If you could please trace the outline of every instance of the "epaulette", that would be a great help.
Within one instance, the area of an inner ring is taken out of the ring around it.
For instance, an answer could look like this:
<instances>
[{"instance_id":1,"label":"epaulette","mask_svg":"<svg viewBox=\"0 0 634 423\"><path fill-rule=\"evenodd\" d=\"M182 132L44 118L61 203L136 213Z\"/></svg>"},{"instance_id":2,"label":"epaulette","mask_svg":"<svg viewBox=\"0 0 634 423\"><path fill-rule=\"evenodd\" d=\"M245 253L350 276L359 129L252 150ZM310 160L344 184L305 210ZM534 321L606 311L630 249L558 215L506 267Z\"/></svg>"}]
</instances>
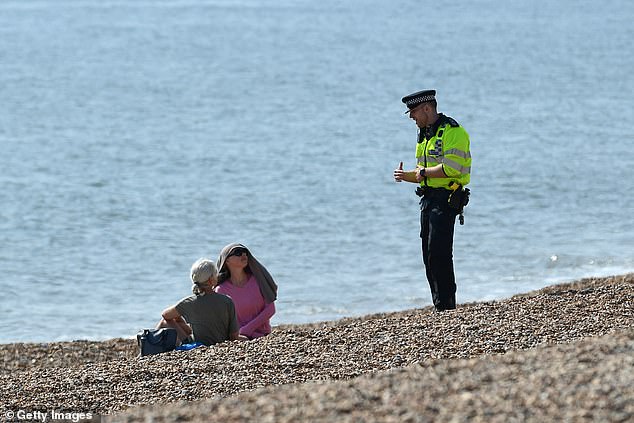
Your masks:
<instances>
[{"instance_id":1,"label":"epaulette","mask_svg":"<svg viewBox=\"0 0 634 423\"><path fill-rule=\"evenodd\" d=\"M448 116L443 115L443 123L447 123L448 124L452 127L458 127L460 126L458 122L452 118Z\"/></svg>"}]
</instances>

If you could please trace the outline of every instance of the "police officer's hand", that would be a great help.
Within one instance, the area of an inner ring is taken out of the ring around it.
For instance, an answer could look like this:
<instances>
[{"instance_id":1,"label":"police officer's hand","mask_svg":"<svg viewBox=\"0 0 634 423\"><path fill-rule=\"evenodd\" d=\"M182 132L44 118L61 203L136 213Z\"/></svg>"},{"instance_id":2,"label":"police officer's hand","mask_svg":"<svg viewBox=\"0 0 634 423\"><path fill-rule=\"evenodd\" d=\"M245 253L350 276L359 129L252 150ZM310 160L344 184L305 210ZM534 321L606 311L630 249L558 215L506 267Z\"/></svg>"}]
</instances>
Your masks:
<instances>
[{"instance_id":1,"label":"police officer's hand","mask_svg":"<svg viewBox=\"0 0 634 423\"><path fill-rule=\"evenodd\" d=\"M404 180L406 172L402 169L395 169L393 175L394 178L396 182L400 182Z\"/></svg>"},{"instance_id":2,"label":"police officer's hand","mask_svg":"<svg viewBox=\"0 0 634 423\"><path fill-rule=\"evenodd\" d=\"M423 177L420 173L420 169L416 169L415 174L416 182L420 183L423 179Z\"/></svg>"},{"instance_id":3,"label":"police officer's hand","mask_svg":"<svg viewBox=\"0 0 634 423\"><path fill-rule=\"evenodd\" d=\"M403 170L403 162L400 162L400 164L398 168L394 170L394 171L393 175L396 182L400 182L404 179L403 178L405 172Z\"/></svg>"}]
</instances>

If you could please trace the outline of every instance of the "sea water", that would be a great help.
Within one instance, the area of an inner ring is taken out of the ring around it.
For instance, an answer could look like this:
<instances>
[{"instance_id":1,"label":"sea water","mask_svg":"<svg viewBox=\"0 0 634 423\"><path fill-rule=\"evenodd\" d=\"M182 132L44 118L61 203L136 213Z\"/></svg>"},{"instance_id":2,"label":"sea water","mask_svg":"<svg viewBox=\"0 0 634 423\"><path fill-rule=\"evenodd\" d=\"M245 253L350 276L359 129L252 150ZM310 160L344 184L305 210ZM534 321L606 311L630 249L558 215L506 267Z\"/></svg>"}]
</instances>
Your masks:
<instances>
[{"instance_id":1,"label":"sea water","mask_svg":"<svg viewBox=\"0 0 634 423\"><path fill-rule=\"evenodd\" d=\"M470 134L473 159L471 201L465 212L465 226L456 226L454 253L459 302L491 300L582 277L628 273L634 269L633 188L634 171L633 30L634 4L628 1L510 1L480 0L445 4L427 1L255 1L6 0L0 3L0 304L3 320L0 342L93 339L133 336L140 328L154 326L162 310L190 293L189 267L199 257L216 258L223 245L244 242L280 284L274 324L309 322L431 305L420 254L419 211L413 183L393 183L392 172L401 161L413 168L416 130L400 98L421 89L436 89L440 111L455 118Z\"/></svg>"}]
</instances>

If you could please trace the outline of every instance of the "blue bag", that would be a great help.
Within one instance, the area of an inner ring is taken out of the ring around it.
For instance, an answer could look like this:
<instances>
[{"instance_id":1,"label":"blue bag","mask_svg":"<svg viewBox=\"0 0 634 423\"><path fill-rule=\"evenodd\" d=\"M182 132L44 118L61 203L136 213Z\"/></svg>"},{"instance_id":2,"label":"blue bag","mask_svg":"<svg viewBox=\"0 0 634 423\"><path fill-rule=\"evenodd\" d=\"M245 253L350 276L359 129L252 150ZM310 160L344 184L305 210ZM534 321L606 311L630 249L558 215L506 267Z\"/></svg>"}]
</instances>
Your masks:
<instances>
[{"instance_id":1,"label":"blue bag","mask_svg":"<svg viewBox=\"0 0 634 423\"><path fill-rule=\"evenodd\" d=\"M170 328L162 328L160 329L145 329L137 334L137 340L140 350L140 356L151 355L171 351L175 349L177 340L177 333L176 329Z\"/></svg>"}]
</instances>

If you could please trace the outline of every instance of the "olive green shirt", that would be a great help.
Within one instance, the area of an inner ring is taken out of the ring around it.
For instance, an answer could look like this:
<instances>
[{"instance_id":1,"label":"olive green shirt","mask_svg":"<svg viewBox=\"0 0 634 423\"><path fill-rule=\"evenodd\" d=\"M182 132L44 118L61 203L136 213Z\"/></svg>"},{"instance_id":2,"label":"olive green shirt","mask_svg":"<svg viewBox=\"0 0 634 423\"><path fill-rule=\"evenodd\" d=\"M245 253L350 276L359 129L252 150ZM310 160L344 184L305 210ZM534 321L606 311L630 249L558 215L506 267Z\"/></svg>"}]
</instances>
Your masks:
<instances>
[{"instance_id":1,"label":"olive green shirt","mask_svg":"<svg viewBox=\"0 0 634 423\"><path fill-rule=\"evenodd\" d=\"M234 303L230 298L224 295L213 292L198 296L194 295L184 298L178 302L175 307L178 312L190 325L192 329L195 341L200 342L206 345L211 345L225 341L230 339L230 334L239 331Z\"/></svg>"}]
</instances>

